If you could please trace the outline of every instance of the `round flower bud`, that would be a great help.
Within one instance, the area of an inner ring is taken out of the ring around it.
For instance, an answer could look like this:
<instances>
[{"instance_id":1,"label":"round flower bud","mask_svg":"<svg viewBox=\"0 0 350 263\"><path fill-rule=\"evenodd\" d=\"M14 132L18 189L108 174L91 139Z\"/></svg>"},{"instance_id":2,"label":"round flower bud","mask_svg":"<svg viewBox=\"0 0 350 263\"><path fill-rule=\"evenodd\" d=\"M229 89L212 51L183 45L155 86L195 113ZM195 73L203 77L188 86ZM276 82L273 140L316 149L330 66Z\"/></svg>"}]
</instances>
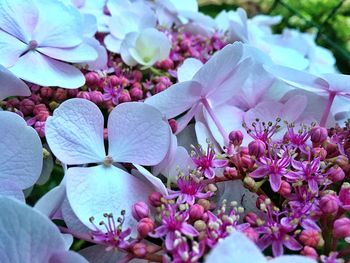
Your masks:
<instances>
[{"instance_id":1,"label":"round flower bud","mask_svg":"<svg viewBox=\"0 0 350 263\"><path fill-rule=\"evenodd\" d=\"M257 158L258 158L264 155L266 148L266 146L264 142L258 139L256 139L248 144L249 155L254 156Z\"/></svg>"},{"instance_id":2,"label":"round flower bud","mask_svg":"<svg viewBox=\"0 0 350 263\"><path fill-rule=\"evenodd\" d=\"M132 206L132 216L138 221L139 221L143 218L145 218L149 216L150 212L148 205L144 202L141 201L136 203Z\"/></svg>"},{"instance_id":3,"label":"round flower bud","mask_svg":"<svg viewBox=\"0 0 350 263\"><path fill-rule=\"evenodd\" d=\"M67 90L65 89L59 88L54 92L54 96L53 96L55 100L59 102L64 100L67 99Z\"/></svg>"},{"instance_id":4,"label":"round flower bud","mask_svg":"<svg viewBox=\"0 0 350 263\"><path fill-rule=\"evenodd\" d=\"M331 194L327 194L320 199L320 207L323 213L328 214L333 214L337 213L339 205L338 204L338 200L336 196Z\"/></svg>"},{"instance_id":5,"label":"round flower bud","mask_svg":"<svg viewBox=\"0 0 350 263\"><path fill-rule=\"evenodd\" d=\"M350 219L345 217L344 217L334 221L333 228L333 232L334 236L338 238L342 238L349 237L350 235Z\"/></svg>"},{"instance_id":6,"label":"round flower bud","mask_svg":"<svg viewBox=\"0 0 350 263\"><path fill-rule=\"evenodd\" d=\"M25 115L29 115L33 112L35 105L35 103L30 99L26 99L28 98L24 99L20 102L20 111Z\"/></svg>"},{"instance_id":7,"label":"round flower bud","mask_svg":"<svg viewBox=\"0 0 350 263\"><path fill-rule=\"evenodd\" d=\"M325 160L327 156L327 152L324 148L320 147L316 147L312 149L312 151L315 157L320 157L321 160Z\"/></svg>"},{"instance_id":8,"label":"round flower bud","mask_svg":"<svg viewBox=\"0 0 350 263\"><path fill-rule=\"evenodd\" d=\"M320 241L320 234L317 230L311 229L306 229L302 231L299 237L299 239L304 245L312 247L317 247Z\"/></svg>"},{"instance_id":9,"label":"round flower bud","mask_svg":"<svg viewBox=\"0 0 350 263\"><path fill-rule=\"evenodd\" d=\"M111 75L108 79L108 80L110 84L110 85L115 86L119 85L121 82L120 78L114 75L112 77Z\"/></svg>"},{"instance_id":10,"label":"round flower bud","mask_svg":"<svg viewBox=\"0 0 350 263\"><path fill-rule=\"evenodd\" d=\"M141 238L142 237L146 237L148 234L154 230L154 225L155 227L153 220L149 218L142 218L137 225L137 230Z\"/></svg>"},{"instance_id":11,"label":"round flower bud","mask_svg":"<svg viewBox=\"0 0 350 263\"><path fill-rule=\"evenodd\" d=\"M130 91L130 95L133 100L136 101L141 100L143 97L143 93L142 89L135 87L133 87Z\"/></svg>"},{"instance_id":12,"label":"round flower bud","mask_svg":"<svg viewBox=\"0 0 350 263\"><path fill-rule=\"evenodd\" d=\"M55 91L51 88L47 87L42 87L40 90L40 94L42 98L48 99L52 97L53 95L53 91Z\"/></svg>"},{"instance_id":13,"label":"round flower bud","mask_svg":"<svg viewBox=\"0 0 350 263\"><path fill-rule=\"evenodd\" d=\"M278 192L283 196L289 195L291 193L292 189L291 185L287 182L283 180L282 179L281 186Z\"/></svg>"},{"instance_id":14,"label":"round flower bud","mask_svg":"<svg viewBox=\"0 0 350 263\"><path fill-rule=\"evenodd\" d=\"M75 98L77 95L79 91L79 89L68 89L67 91L67 95L71 98Z\"/></svg>"},{"instance_id":15,"label":"round flower bud","mask_svg":"<svg viewBox=\"0 0 350 263\"><path fill-rule=\"evenodd\" d=\"M257 223L258 216L253 212L248 212L244 218L246 222L250 224L251 226L255 226Z\"/></svg>"},{"instance_id":16,"label":"round flower bud","mask_svg":"<svg viewBox=\"0 0 350 263\"><path fill-rule=\"evenodd\" d=\"M161 193L157 192L152 192L150 196L148 198L149 201L152 206L156 207L161 205L162 203L161 199L163 196Z\"/></svg>"},{"instance_id":17,"label":"round flower bud","mask_svg":"<svg viewBox=\"0 0 350 263\"><path fill-rule=\"evenodd\" d=\"M194 205L190 207L190 211L189 212L190 218L196 220L202 218L204 212L204 208L200 205L198 204L194 204Z\"/></svg>"},{"instance_id":18,"label":"round flower bud","mask_svg":"<svg viewBox=\"0 0 350 263\"><path fill-rule=\"evenodd\" d=\"M328 136L328 132L326 128L317 126L311 129L310 134L310 138L313 143L317 144L321 144L326 140Z\"/></svg>"},{"instance_id":19,"label":"round flower bud","mask_svg":"<svg viewBox=\"0 0 350 263\"><path fill-rule=\"evenodd\" d=\"M343 181L342 180L344 179L345 175L344 171L343 170L343 169L338 166L336 167L331 167L328 171L328 175L333 182Z\"/></svg>"},{"instance_id":20,"label":"round flower bud","mask_svg":"<svg viewBox=\"0 0 350 263\"><path fill-rule=\"evenodd\" d=\"M225 167L224 172L224 176L229 179L233 179L237 177L238 173L236 169L237 168L231 167Z\"/></svg>"},{"instance_id":21,"label":"round flower bud","mask_svg":"<svg viewBox=\"0 0 350 263\"><path fill-rule=\"evenodd\" d=\"M119 100L120 103L126 102L130 102L131 100L131 98L129 92L127 90L123 90L120 95Z\"/></svg>"},{"instance_id":22,"label":"round flower bud","mask_svg":"<svg viewBox=\"0 0 350 263\"><path fill-rule=\"evenodd\" d=\"M240 146L242 144L243 138L244 137L242 132L238 130L234 131L231 131L229 134L229 139L231 143L235 146Z\"/></svg>"},{"instance_id":23,"label":"round flower bud","mask_svg":"<svg viewBox=\"0 0 350 263\"><path fill-rule=\"evenodd\" d=\"M89 92L83 91L79 91L76 97L78 98L87 99L85 100L90 100L90 96Z\"/></svg>"},{"instance_id":24,"label":"round flower bud","mask_svg":"<svg viewBox=\"0 0 350 263\"><path fill-rule=\"evenodd\" d=\"M85 74L86 85L87 84L89 86L96 85L99 81L99 75L95 72L89 72Z\"/></svg>"},{"instance_id":25,"label":"round flower bud","mask_svg":"<svg viewBox=\"0 0 350 263\"><path fill-rule=\"evenodd\" d=\"M311 258L316 260L318 257L317 251L312 247L308 246L304 246L304 247L301 252L301 255L303 255Z\"/></svg>"},{"instance_id":26,"label":"round flower bud","mask_svg":"<svg viewBox=\"0 0 350 263\"><path fill-rule=\"evenodd\" d=\"M99 104L103 102L103 96L101 92L99 91L93 91L89 92L90 96L90 100L96 104Z\"/></svg>"}]
</instances>

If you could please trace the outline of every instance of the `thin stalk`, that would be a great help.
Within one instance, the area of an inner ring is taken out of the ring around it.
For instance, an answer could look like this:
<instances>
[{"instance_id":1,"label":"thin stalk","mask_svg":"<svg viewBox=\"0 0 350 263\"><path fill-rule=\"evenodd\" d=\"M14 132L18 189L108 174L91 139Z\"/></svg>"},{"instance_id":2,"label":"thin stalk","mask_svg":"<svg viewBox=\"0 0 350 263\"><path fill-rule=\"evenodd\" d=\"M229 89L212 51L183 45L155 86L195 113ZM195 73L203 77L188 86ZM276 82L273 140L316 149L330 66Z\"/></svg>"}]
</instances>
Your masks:
<instances>
[{"instance_id":1,"label":"thin stalk","mask_svg":"<svg viewBox=\"0 0 350 263\"><path fill-rule=\"evenodd\" d=\"M330 111L332 105L335 97L336 95L336 93L334 92L330 92L329 95L328 100L321 119L320 124L321 127L325 127Z\"/></svg>"},{"instance_id":2,"label":"thin stalk","mask_svg":"<svg viewBox=\"0 0 350 263\"><path fill-rule=\"evenodd\" d=\"M210 105L209 104L208 100L206 98L202 98L201 101L206 110L209 114L214 123L218 129L218 130L222 136L223 137L225 146L228 146L229 144L228 135L221 124L217 117L213 111Z\"/></svg>"}]
</instances>

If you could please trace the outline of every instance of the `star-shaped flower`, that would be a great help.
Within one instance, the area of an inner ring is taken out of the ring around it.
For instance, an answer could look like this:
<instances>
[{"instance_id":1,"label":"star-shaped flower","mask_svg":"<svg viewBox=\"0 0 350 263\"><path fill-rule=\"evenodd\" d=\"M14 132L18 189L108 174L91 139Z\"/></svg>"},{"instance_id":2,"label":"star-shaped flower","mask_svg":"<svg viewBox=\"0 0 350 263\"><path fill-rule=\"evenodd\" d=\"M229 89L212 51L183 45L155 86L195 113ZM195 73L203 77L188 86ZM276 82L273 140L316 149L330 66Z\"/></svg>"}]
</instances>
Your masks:
<instances>
[{"instance_id":1,"label":"star-shaped flower","mask_svg":"<svg viewBox=\"0 0 350 263\"><path fill-rule=\"evenodd\" d=\"M134 224L131 214L131 207L135 202L147 200L148 196L152 191L152 187L121 169L113 165L115 162L131 163L143 165L157 165L165 156L170 143L170 128L159 111L152 107L143 103L124 103L117 106L110 114L108 120L108 153L106 155L103 136L104 124L103 115L97 106L91 102L83 99L71 99L61 104L52 117L49 117L46 123L46 137L51 150L59 160L68 165L98 164L97 166L87 167L70 167L66 173L66 187L68 199L73 210L81 221L87 226L92 228L89 218L93 216L97 222L103 221L103 213L111 213L116 216L120 214L121 210L126 210L125 228ZM146 177L154 185L158 185L159 179L155 177Z\"/></svg>"}]
</instances>

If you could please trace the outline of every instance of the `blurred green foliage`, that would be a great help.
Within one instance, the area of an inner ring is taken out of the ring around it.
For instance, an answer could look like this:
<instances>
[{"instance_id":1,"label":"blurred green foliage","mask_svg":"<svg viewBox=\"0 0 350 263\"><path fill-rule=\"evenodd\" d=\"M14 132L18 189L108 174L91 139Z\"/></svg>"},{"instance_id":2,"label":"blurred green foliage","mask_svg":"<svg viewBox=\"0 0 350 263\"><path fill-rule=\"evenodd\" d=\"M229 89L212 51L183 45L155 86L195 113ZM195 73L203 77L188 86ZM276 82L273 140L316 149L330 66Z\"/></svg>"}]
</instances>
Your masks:
<instances>
[{"instance_id":1,"label":"blurred green foliage","mask_svg":"<svg viewBox=\"0 0 350 263\"><path fill-rule=\"evenodd\" d=\"M236 9L239 5L247 10L249 16L253 16L257 14L282 15L283 19L282 23L275 27L275 32L281 32L286 27L299 29L301 32L309 31L317 33L317 43L333 51L337 61L338 68L345 73L350 73L350 0L228 0L222 1L220 5L216 4L211 4L209 0L201 6L201 11L210 15L214 16L222 10Z\"/></svg>"}]
</instances>

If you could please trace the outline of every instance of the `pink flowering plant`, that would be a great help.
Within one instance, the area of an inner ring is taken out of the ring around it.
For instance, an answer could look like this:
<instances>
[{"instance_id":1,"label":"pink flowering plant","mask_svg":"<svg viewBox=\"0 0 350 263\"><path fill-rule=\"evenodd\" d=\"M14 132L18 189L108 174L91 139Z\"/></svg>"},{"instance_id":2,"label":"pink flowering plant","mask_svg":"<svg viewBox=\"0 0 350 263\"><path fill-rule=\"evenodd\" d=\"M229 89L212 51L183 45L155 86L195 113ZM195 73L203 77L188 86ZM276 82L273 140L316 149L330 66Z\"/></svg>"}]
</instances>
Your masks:
<instances>
[{"instance_id":1,"label":"pink flowering plant","mask_svg":"<svg viewBox=\"0 0 350 263\"><path fill-rule=\"evenodd\" d=\"M0 0L0 262L84 262L99 263L132 262L249 262L342 263L350 260L350 76L339 73L331 52L316 45L312 34L291 30L289 35L273 33L271 26L280 23L280 17L258 16L249 19L244 9L222 11L214 19L199 12L197 1L98 0ZM297 47L301 38L306 45L302 49Z\"/></svg>"}]
</instances>

